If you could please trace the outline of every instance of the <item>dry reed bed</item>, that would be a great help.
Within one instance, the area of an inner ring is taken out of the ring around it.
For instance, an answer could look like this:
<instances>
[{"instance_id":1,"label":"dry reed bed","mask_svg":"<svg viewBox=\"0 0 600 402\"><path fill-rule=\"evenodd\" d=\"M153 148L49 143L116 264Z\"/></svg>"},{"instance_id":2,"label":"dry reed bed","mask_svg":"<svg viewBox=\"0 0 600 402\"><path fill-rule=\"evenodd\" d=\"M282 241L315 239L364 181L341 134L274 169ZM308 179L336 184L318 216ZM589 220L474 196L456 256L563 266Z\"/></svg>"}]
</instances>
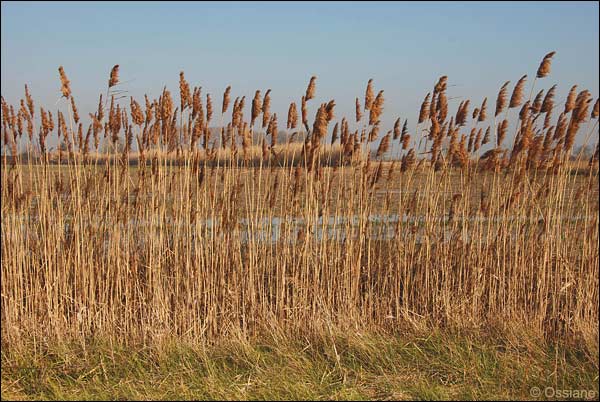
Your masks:
<instances>
[{"instance_id":1,"label":"dry reed bed","mask_svg":"<svg viewBox=\"0 0 600 402\"><path fill-rule=\"evenodd\" d=\"M307 110L317 88L314 76L299 104L290 106L286 132L291 139L301 126L308 134L300 145L278 144L278 119L270 110L270 91L254 94L248 119L244 118L245 96L230 103L231 88L227 88L219 111L180 75L180 103L176 106L166 88L158 100L145 99L144 109L132 97L128 106L103 96L85 134L69 83L61 66L62 112L53 118L41 108L38 114L28 89L17 111L2 98L3 138L5 152L2 173L2 343L9 346L25 339L88 338L97 336L125 343L164 337L211 339L234 331L252 334L274 324L292 333L315 330L329 324L339 327L400 329L409 323L479 328L517 323L552 339L584 338L597 354L598 316L598 153L582 167L581 155L569 162L577 134L587 143L597 131L598 101L593 105L589 91L572 91L564 105L554 105L553 90L525 101L525 76L516 85L509 101L506 83L497 97L494 119L487 116L487 99L470 114L468 101L462 101L455 116L449 117L445 77L441 77L423 102L414 132L399 119L385 135L379 135L384 99L369 80L363 107L357 97L357 115L333 124L335 101L320 104L310 125ZM45 140L56 131L66 146L58 165L51 164ZM275 242L260 241L260 232L269 238L272 218L302 219L303 226L281 223ZM399 219L391 228L369 219L374 214L416 217L420 219ZM221 137L216 142L208 128L214 113L220 114ZM122 153L96 154L102 141L115 147L124 138ZM552 53L543 58L534 83L548 75ZM20 163L17 143L27 134L27 164ZM403 150L399 159L383 162L392 144ZM117 65L111 72L107 95L119 84ZM508 137L510 111L517 119L513 138ZM345 233L338 238L323 239L318 230ZM330 225L324 217L354 217ZM130 158L140 159L140 166L130 167Z\"/></svg>"}]
</instances>

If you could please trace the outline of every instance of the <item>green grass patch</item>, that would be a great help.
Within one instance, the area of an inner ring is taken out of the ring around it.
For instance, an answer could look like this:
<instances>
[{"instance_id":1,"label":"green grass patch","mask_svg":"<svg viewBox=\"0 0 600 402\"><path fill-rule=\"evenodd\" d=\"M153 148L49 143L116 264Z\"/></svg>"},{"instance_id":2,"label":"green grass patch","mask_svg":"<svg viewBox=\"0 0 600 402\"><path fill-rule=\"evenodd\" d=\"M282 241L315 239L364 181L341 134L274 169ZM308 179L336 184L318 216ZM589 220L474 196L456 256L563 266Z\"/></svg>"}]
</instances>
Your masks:
<instances>
[{"instance_id":1,"label":"green grass patch","mask_svg":"<svg viewBox=\"0 0 600 402\"><path fill-rule=\"evenodd\" d=\"M337 334L294 338L273 336L244 341L236 339L224 340L214 344L175 342L150 347L113 345L99 341L90 342L84 346L80 343L66 343L15 349L2 349L2 399L51 400L133 399L168 400L200 399L287 400L338 400L491 399L548 399L543 393L539 398L532 396L532 388L560 390L586 390L598 398L598 356L577 345L547 345L541 340L526 338L526 342L515 344L514 339L456 334L435 331L428 335L385 335L370 333Z\"/></svg>"}]
</instances>

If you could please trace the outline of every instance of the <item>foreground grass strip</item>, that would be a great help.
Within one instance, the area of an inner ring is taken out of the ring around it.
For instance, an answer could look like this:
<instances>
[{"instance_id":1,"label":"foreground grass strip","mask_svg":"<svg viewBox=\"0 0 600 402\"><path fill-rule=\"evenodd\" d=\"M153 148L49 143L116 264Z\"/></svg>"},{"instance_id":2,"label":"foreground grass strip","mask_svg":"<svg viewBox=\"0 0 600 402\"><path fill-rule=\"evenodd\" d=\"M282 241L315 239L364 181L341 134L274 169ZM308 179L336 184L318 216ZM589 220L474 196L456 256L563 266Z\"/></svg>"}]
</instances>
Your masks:
<instances>
[{"instance_id":1,"label":"foreground grass strip","mask_svg":"<svg viewBox=\"0 0 600 402\"><path fill-rule=\"evenodd\" d=\"M80 344L59 345L15 353L2 352L2 399L62 399L71 400L84 399L210 399L282 399L286 400L331 399L351 400L436 399L532 399L532 389L573 390L586 390L590 396L598 395L598 372L597 357L591 359L580 346L534 346L543 342L529 338L520 345L501 338L486 338L435 332L428 336L409 335L403 336L364 334L313 337L302 339L258 339L251 341L232 340L210 345L177 342L155 347L126 347L96 342L83 348Z\"/></svg>"}]
</instances>

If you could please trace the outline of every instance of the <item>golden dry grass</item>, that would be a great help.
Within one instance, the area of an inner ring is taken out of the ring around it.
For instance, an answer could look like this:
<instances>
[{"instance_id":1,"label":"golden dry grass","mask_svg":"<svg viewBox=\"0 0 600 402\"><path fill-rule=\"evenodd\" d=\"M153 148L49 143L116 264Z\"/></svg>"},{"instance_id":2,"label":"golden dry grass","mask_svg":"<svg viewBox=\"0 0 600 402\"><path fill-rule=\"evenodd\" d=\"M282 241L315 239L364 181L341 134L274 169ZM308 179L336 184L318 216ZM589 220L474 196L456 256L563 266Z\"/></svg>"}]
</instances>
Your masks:
<instances>
[{"instance_id":1,"label":"golden dry grass","mask_svg":"<svg viewBox=\"0 0 600 402\"><path fill-rule=\"evenodd\" d=\"M383 91L374 96L373 81L368 83L363 116L358 98L354 133L345 118L339 126L339 142L325 146L335 115L335 100L316 105L313 125L308 125L307 108L317 86L313 78L302 101L302 121L308 134L302 143L277 143L277 118L270 113L270 91L255 94L249 123L243 116L244 97L236 98L228 125L224 114L214 117L209 93L204 104L198 88L191 89L181 73L179 110L166 87L158 100L146 100L145 111L131 98L128 108L109 96L92 117L87 134L73 123L75 109L70 84L63 68L59 70L65 98L55 128L51 114L22 105L18 112L2 98L4 156L2 160L2 344L10 349L27 339L104 339L137 344L168 338L212 340L233 332L253 336L269 323L293 335L320 330L329 324L343 330L360 329L398 331L406 325L482 329L517 321L542 338L557 341L577 339L598 356L598 172L596 160L570 159L577 134L587 143L597 128L597 116L590 120L591 93L582 90L556 127L544 127L544 106L530 108L524 98L525 75L516 85L507 110L505 84L499 95L487 152L481 150L487 118L485 100L473 115L466 99L452 117L446 108L446 77L442 77L422 105L412 137L406 125L380 137ZM56 131L67 148L58 155L47 152L45 142ZM512 148L503 148L503 138L509 128L509 112L517 115ZM119 140L125 145L119 153L97 152L102 142L115 145ZM25 164L18 156L17 142L28 133ZM384 160L390 146L403 149L396 160ZM219 139L208 125L213 119L222 121ZM108 89L118 84L117 69L112 71ZM378 152L373 155L368 149L383 137ZM543 78L549 71L548 58L538 74ZM223 99L222 113L227 110L229 99Z\"/></svg>"}]
</instances>

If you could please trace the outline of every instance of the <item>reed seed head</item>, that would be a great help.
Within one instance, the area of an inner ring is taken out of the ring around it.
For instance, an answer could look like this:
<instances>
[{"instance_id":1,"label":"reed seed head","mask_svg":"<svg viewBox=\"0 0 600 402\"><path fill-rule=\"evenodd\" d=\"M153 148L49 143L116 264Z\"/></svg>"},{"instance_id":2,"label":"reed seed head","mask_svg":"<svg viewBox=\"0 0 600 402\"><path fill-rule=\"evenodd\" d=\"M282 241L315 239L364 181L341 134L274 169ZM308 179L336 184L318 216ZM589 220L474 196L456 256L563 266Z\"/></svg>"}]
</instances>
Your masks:
<instances>
[{"instance_id":1,"label":"reed seed head","mask_svg":"<svg viewBox=\"0 0 600 402\"><path fill-rule=\"evenodd\" d=\"M365 110L370 110L372 104L374 100L374 95L372 86L373 80L374 79L369 79L366 90L365 95Z\"/></svg>"},{"instance_id":2,"label":"reed seed head","mask_svg":"<svg viewBox=\"0 0 600 402\"><path fill-rule=\"evenodd\" d=\"M108 84L108 88L110 88L118 84L119 80L118 73L119 75L119 65L117 64L118 65L114 65L111 71Z\"/></svg>"},{"instance_id":3,"label":"reed seed head","mask_svg":"<svg viewBox=\"0 0 600 402\"><path fill-rule=\"evenodd\" d=\"M59 67L59 71L61 82L61 88L62 96L66 98L69 98L71 94L70 83L70 82L67 78L63 68L62 66Z\"/></svg>"},{"instance_id":4,"label":"reed seed head","mask_svg":"<svg viewBox=\"0 0 600 402\"><path fill-rule=\"evenodd\" d=\"M523 97L524 88L527 76L528 75L523 75L516 84L511 97L509 105L509 108L513 108L518 106L521 105Z\"/></svg>"},{"instance_id":5,"label":"reed seed head","mask_svg":"<svg viewBox=\"0 0 600 402\"><path fill-rule=\"evenodd\" d=\"M510 81L506 81L500 89L498 94L496 103L495 116L496 117L503 111L506 106L507 100L507 86L509 85Z\"/></svg>"},{"instance_id":6,"label":"reed seed head","mask_svg":"<svg viewBox=\"0 0 600 402\"><path fill-rule=\"evenodd\" d=\"M312 76L310 80L306 91L305 100L307 101L314 98L315 91L316 85L316 81L317 77L316 76Z\"/></svg>"},{"instance_id":7,"label":"reed seed head","mask_svg":"<svg viewBox=\"0 0 600 402\"><path fill-rule=\"evenodd\" d=\"M557 52L553 51L549 53L543 58L543 59L538 69L537 74L537 78L541 78L545 77L550 73L551 67L551 60L554 55Z\"/></svg>"}]
</instances>

